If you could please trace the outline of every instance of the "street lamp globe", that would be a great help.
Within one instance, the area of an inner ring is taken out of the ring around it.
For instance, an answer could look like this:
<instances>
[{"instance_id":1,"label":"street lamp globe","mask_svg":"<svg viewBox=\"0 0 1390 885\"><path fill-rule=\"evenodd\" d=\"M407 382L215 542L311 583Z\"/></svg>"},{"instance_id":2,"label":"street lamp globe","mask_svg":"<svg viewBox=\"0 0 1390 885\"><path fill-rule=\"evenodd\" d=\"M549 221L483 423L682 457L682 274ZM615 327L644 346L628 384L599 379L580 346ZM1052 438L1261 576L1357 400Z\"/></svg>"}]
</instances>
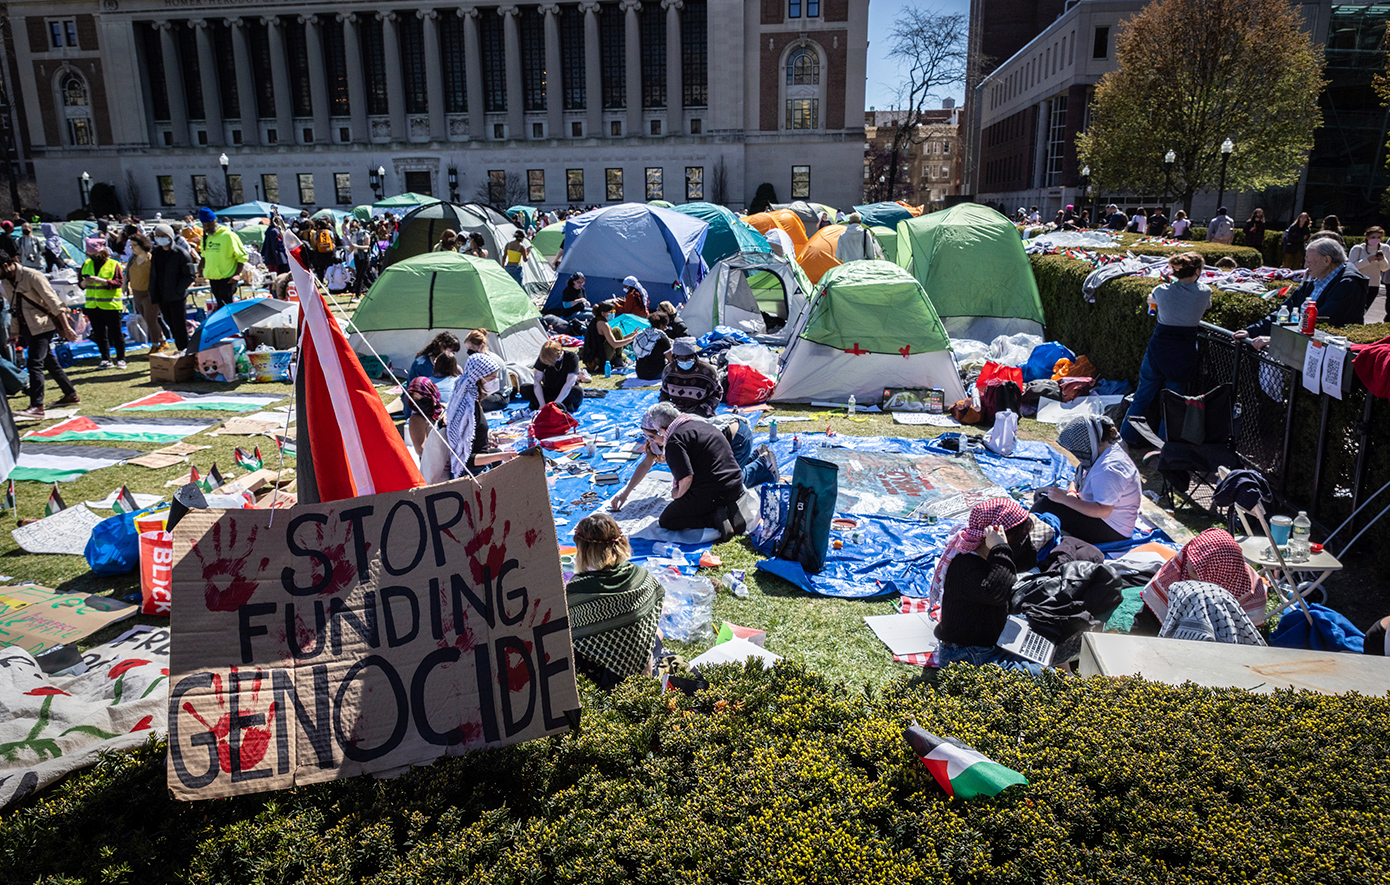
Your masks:
<instances>
[{"instance_id":1,"label":"street lamp globe","mask_svg":"<svg viewBox=\"0 0 1390 885\"><path fill-rule=\"evenodd\" d=\"M1231 154L1233 151L1235 146L1232 140L1228 137L1223 142L1220 147L1221 153L1227 155Z\"/></svg>"},{"instance_id":2,"label":"street lamp globe","mask_svg":"<svg viewBox=\"0 0 1390 885\"><path fill-rule=\"evenodd\" d=\"M1090 178L1091 171L1089 165L1084 165L1081 171L1082 177L1086 178Z\"/></svg>"},{"instance_id":3,"label":"street lamp globe","mask_svg":"<svg viewBox=\"0 0 1390 885\"><path fill-rule=\"evenodd\" d=\"M224 152L219 156L218 161L219 163L224 170L229 166L229 160L228 156Z\"/></svg>"},{"instance_id":4,"label":"street lamp globe","mask_svg":"<svg viewBox=\"0 0 1390 885\"><path fill-rule=\"evenodd\" d=\"M90 176L88 172L84 171L81 176L81 180L85 183L90 182Z\"/></svg>"},{"instance_id":5,"label":"street lamp globe","mask_svg":"<svg viewBox=\"0 0 1390 885\"><path fill-rule=\"evenodd\" d=\"M1172 165L1176 160L1176 155L1174 151L1170 149L1166 153L1164 157L1164 163Z\"/></svg>"},{"instance_id":6,"label":"street lamp globe","mask_svg":"<svg viewBox=\"0 0 1390 885\"><path fill-rule=\"evenodd\" d=\"M384 182L384 177L386 173L384 166L379 166L377 170L378 175Z\"/></svg>"}]
</instances>

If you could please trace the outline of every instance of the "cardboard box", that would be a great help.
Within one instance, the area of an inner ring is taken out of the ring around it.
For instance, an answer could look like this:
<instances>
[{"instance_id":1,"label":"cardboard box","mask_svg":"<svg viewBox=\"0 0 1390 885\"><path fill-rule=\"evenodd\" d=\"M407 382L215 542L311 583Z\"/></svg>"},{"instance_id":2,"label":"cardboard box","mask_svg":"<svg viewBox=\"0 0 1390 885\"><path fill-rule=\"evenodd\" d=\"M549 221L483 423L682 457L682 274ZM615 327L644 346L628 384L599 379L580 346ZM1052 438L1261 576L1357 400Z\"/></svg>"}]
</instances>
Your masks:
<instances>
[{"instance_id":1,"label":"cardboard box","mask_svg":"<svg viewBox=\"0 0 1390 885\"><path fill-rule=\"evenodd\" d=\"M166 354L150 354L148 358L150 367L150 380L163 383L190 381L196 378L196 356L187 354L180 355Z\"/></svg>"},{"instance_id":2,"label":"cardboard box","mask_svg":"<svg viewBox=\"0 0 1390 885\"><path fill-rule=\"evenodd\" d=\"M242 333L247 345L248 351L253 351L263 345L279 351L291 350L297 346L297 328L293 326L276 326L272 327L249 327Z\"/></svg>"}]
</instances>

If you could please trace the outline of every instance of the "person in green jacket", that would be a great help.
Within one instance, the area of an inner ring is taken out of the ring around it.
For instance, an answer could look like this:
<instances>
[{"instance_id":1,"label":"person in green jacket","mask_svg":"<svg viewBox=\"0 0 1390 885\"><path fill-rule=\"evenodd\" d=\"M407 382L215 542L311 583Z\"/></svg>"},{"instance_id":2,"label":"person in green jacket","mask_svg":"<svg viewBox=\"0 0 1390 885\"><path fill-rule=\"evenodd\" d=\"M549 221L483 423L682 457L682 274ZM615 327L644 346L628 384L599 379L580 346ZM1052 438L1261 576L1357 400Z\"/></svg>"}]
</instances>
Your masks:
<instances>
[{"instance_id":1,"label":"person in green jacket","mask_svg":"<svg viewBox=\"0 0 1390 885\"><path fill-rule=\"evenodd\" d=\"M80 270L78 285L85 290L84 313L92 324L91 338L99 349L101 359L98 368L112 368L111 349L116 353L115 368L126 369L124 336L121 323L124 310L122 291L124 282L121 264L109 256L105 240L99 237L92 237L86 241L85 250L88 257Z\"/></svg>"},{"instance_id":2,"label":"person in green jacket","mask_svg":"<svg viewBox=\"0 0 1390 885\"><path fill-rule=\"evenodd\" d=\"M219 226L215 213L206 206L198 210L204 234L202 240L200 272L209 282L211 290L219 306L226 306L234 301L238 285L237 279L247 258L246 250L240 238L227 227Z\"/></svg>"}]
</instances>

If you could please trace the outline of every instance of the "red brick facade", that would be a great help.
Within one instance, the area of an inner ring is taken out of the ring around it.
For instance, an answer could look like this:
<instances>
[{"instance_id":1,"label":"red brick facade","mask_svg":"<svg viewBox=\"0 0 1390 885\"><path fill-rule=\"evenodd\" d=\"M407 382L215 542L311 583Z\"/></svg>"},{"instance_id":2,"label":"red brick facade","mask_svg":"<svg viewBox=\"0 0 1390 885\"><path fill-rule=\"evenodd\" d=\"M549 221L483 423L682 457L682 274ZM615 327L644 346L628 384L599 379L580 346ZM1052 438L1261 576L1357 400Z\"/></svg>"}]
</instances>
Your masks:
<instances>
[{"instance_id":1,"label":"red brick facade","mask_svg":"<svg viewBox=\"0 0 1390 885\"><path fill-rule=\"evenodd\" d=\"M781 85L786 79L781 67L783 55L788 46L803 39L799 33L775 33L760 37L759 102L759 129L763 131L777 131L779 127ZM847 30L812 31L807 35L820 45L828 61L821 73L826 87L826 96L823 114L822 127L826 129L842 129L845 125L845 100L847 57ZM764 12L769 0L764 0Z\"/></svg>"}]
</instances>

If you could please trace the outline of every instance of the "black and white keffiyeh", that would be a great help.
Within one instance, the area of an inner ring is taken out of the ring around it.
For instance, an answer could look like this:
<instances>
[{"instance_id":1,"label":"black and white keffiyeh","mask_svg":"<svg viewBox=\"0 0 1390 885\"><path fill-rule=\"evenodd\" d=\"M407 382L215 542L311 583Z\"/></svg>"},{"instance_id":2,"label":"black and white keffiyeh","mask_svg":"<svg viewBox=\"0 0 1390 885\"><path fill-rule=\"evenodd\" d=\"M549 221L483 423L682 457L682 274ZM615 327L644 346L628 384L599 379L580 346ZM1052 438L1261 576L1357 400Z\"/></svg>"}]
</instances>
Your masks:
<instances>
[{"instance_id":1,"label":"black and white keffiyeh","mask_svg":"<svg viewBox=\"0 0 1390 885\"><path fill-rule=\"evenodd\" d=\"M1239 604L1228 591L1217 585L1199 581L1180 581L1169 587L1168 609L1159 636L1167 638L1261 646L1266 644Z\"/></svg>"},{"instance_id":2,"label":"black and white keffiyeh","mask_svg":"<svg viewBox=\"0 0 1390 885\"><path fill-rule=\"evenodd\" d=\"M472 452L475 424L475 407L478 397L478 382L489 375L503 370L505 365L502 359L490 353L476 353L469 356L461 375L455 384L447 407L446 437L451 454L451 478L458 478L466 473L466 464Z\"/></svg>"}]
</instances>

